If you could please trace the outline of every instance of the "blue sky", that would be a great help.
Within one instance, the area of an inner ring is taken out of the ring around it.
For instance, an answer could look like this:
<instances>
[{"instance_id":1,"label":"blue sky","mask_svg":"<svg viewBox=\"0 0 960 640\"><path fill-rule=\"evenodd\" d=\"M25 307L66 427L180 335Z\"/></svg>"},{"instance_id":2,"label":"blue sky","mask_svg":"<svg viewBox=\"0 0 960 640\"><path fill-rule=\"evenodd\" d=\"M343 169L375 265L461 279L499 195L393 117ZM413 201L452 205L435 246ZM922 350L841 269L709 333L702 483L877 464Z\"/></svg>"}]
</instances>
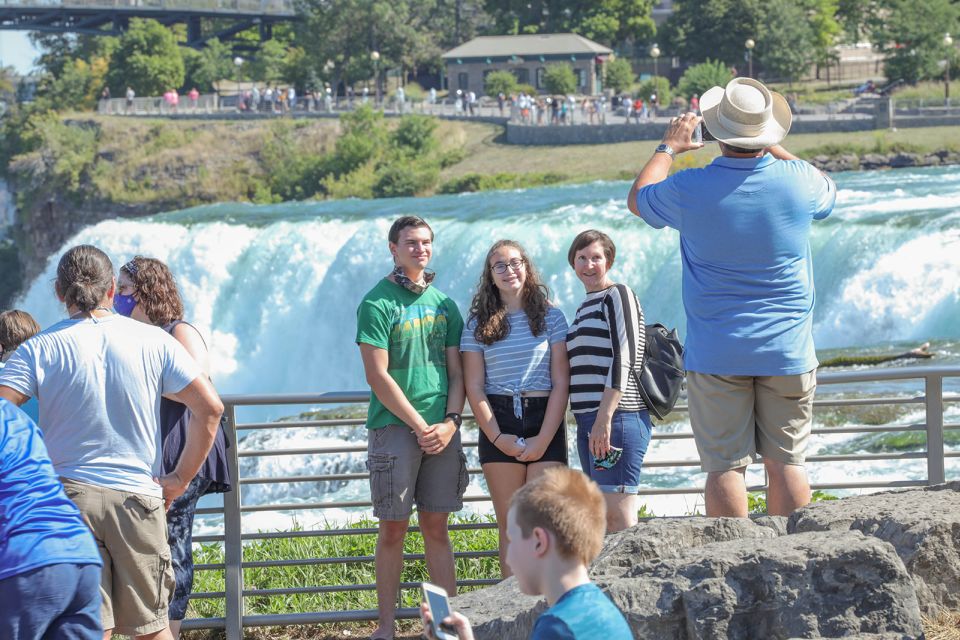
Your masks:
<instances>
[{"instance_id":1,"label":"blue sky","mask_svg":"<svg viewBox=\"0 0 960 640\"><path fill-rule=\"evenodd\" d=\"M33 61L38 57L39 53L32 45L27 36L27 32L17 31L0 31L0 61L3 65L12 66L20 73L28 73L33 67Z\"/></svg>"}]
</instances>

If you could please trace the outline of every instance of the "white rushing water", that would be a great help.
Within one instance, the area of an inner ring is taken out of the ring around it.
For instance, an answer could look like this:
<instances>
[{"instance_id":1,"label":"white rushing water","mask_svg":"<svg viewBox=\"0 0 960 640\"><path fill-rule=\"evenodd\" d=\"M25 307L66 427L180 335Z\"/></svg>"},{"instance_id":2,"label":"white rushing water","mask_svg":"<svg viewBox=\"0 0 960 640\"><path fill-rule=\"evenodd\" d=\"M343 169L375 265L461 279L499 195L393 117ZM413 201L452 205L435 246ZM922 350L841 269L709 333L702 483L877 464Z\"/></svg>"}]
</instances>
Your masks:
<instances>
[{"instance_id":1,"label":"white rushing water","mask_svg":"<svg viewBox=\"0 0 960 640\"><path fill-rule=\"evenodd\" d=\"M624 200L628 183L594 184L428 198L255 206L226 204L183 211L143 220L106 221L82 231L67 244L90 243L105 249L118 267L137 253L165 260L179 280L189 319L209 338L214 379L222 393L285 393L365 389L355 338L355 309L363 293L390 270L385 234L393 218L409 212L424 216L434 226L436 285L467 309L486 249L497 239L513 238L524 244L568 319L584 294L566 260L567 246L577 232L592 227L608 232L618 244L614 276L636 290L649 320L683 328L678 239L676 232L652 230L627 212ZM819 348L862 352L889 349L891 344L934 340L948 361L960 362L960 172L950 168L840 174L838 204L833 216L815 224L812 239L818 300L813 331ZM280 456L244 460L245 474L264 475L363 471L363 454L336 457ZM244 489L244 502L278 502L365 498L366 484L353 482L345 486L321 487L316 484L252 486ZM362 443L363 432L283 430L252 434L242 447L279 448L334 445L348 438ZM58 254L18 302L46 327L64 315L51 291ZM677 486L701 479L699 475L680 468L647 471L654 486ZM691 441L658 442L649 455L654 459L687 459L696 456ZM903 462L862 465L865 473L908 476L923 465ZM697 504L674 496L654 501L654 512L691 512ZM861 473L837 466L822 472L813 469L815 481L844 478ZM301 410L280 408L268 415L277 417ZM257 527L266 516L251 517L248 526ZM474 481L471 494L484 490Z\"/></svg>"}]
</instances>

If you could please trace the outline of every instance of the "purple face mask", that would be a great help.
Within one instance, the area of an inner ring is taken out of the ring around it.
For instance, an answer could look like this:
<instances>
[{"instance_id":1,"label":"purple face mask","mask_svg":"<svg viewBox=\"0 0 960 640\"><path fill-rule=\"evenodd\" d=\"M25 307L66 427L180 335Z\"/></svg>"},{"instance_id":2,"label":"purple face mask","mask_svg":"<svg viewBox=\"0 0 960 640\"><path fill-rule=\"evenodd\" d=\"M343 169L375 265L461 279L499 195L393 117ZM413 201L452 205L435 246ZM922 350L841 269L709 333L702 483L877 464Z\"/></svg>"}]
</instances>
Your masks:
<instances>
[{"instance_id":1,"label":"purple face mask","mask_svg":"<svg viewBox=\"0 0 960 640\"><path fill-rule=\"evenodd\" d=\"M116 293L113 302L114 310L119 314L126 317L130 317L134 309L138 303L134 296Z\"/></svg>"}]
</instances>

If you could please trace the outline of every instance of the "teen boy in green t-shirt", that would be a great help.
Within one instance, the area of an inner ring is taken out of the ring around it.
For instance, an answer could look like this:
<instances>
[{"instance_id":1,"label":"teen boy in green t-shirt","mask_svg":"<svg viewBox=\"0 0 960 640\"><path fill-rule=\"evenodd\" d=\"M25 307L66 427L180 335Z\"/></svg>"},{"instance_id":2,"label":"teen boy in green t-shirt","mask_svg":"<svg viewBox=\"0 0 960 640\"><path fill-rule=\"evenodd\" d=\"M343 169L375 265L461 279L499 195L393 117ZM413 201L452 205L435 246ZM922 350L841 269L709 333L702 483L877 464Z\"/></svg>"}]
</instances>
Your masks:
<instances>
[{"instance_id":1,"label":"teen boy in green t-shirt","mask_svg":"<svg viewBox=\"0 0 960 640\"><path fill-rule=\"evenodd\" d=\"M358 309L357 338L368 384L372 392L368 413L368 465L374 516L380 520L375 562L376 567L379 625L372 639L394 638L395 604L401 576L403 542L415 502L424 540L427 567L432 581L454 594L456 585L453 556L447 526L449 513L460 510L468 479L459 431L465 396L459 346L464 322L454 301L430 285L434 274L425 269L432 255L433 231L423 219L405 215L394 222L387 237L396 268L365 295Z\"/></svg>"}]
</instances>

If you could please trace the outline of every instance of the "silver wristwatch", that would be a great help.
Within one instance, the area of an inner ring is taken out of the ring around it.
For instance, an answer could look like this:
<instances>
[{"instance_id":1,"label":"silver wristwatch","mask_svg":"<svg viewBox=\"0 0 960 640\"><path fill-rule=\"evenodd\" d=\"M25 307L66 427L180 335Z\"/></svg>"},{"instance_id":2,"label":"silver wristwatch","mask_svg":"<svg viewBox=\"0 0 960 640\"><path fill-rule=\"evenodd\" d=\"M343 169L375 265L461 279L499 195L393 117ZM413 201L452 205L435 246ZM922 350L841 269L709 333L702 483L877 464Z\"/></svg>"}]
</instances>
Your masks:
<instances>
[{"instance_id":1,"label":"silver wristwatch","mask_svg":"<svg viewBox=\"0 0 960 640\"><path fill-rule=\"evenodd\" d=\"M673 159L675 159L676 155L675 151L670 146L665 143L662 143L655 148L655 153L665 153L669 155Z\"/></svg>"}]
</instances>

